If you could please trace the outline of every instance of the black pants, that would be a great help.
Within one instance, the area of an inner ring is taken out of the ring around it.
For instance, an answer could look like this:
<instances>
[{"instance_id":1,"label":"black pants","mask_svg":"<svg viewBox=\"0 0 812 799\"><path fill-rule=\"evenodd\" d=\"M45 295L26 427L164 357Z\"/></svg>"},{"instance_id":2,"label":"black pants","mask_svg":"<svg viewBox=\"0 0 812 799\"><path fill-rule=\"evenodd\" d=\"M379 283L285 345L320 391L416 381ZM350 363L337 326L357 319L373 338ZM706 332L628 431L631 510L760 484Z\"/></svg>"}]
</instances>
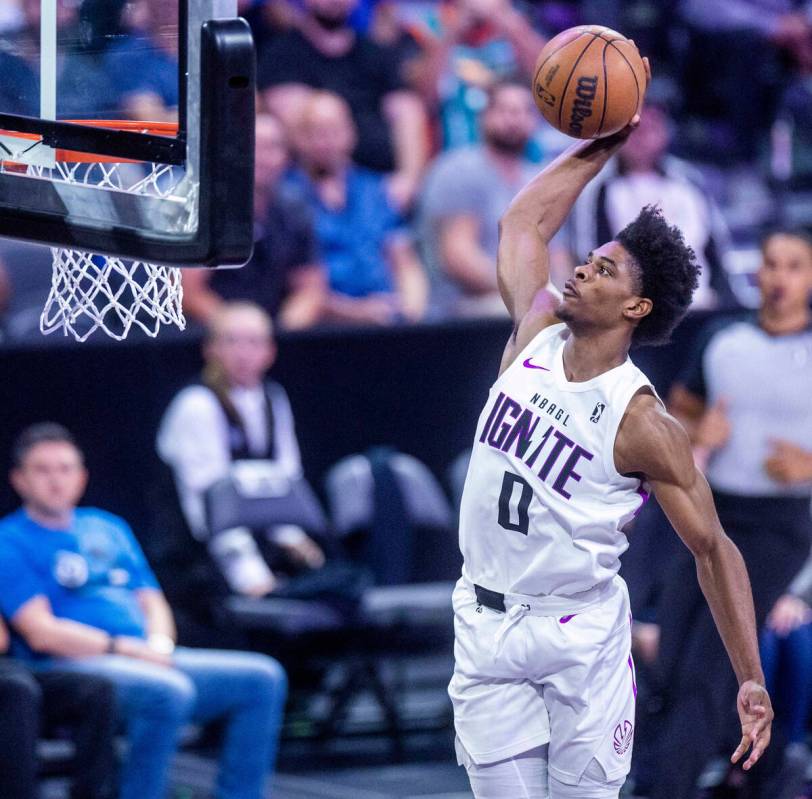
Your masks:
<instances>
[{"instance_id":1,"label":"black pants","mask_svg":"<svg viewBox=\"0 0 812 799\"><path fill-rule=\"evenodd\" d=\"M115 795L115 761L113 743L116 721L113 685L104 678L63 672L35 673L14 661L0 657L0 798L5 799L34 799L37 795L37 765L35 747L41 733L65 726L70 729L75 745L71 799L107 799Z\"/></svg>"},{"instance_id":2,"label":"black pants","mask_svg":"<svg viewBox=\"0 0 812 799\"><path fill-rule=\"evenodd\" d=\"M674 561L663 590L657 616L661 627L660 653L655 671L656 689L660 692L662 710L648 732L656 737L656 759L658 775L651 794L652 799L694 799L696 781L708 761L724 748L734 749L741 735L734 709L737 685L724 648L697 580L693 558L682 552ZM808 558L812 536L809 499L744 497L715 493L714 498L724 529L740 549L748 570L753 591L757 628L761 628L770 609ZM755 796L771 799L757 787L771 780L780 766L782 750L781 742L774 728L773 742L760 763L750 772Z\"/></svg>"}]
</instances>

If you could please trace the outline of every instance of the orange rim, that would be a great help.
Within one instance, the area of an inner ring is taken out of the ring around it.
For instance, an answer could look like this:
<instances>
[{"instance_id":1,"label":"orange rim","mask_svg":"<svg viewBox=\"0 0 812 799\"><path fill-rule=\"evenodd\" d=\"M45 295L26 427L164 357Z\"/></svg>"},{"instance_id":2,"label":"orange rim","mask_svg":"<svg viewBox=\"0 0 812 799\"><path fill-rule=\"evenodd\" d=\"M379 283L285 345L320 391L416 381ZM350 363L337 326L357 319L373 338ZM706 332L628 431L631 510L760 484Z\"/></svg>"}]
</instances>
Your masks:
<instances>
[{"instance_id":1,"label":"orange rim","mask_svg":"<svg viewBox=\"0 0 812 799\"><path fill-rule=\"evenodd\" d=\"M127 120L61 120L73 124L122 131L136 132L145 134L172 137L177 136L179 124L175 122L139 121ZM75 163L138 163L142 159L131 159L57 148L55 152L56 161ZM42 141L41 134L4 130L0 130L0 134L33 142ZM4 163L18 163L11 160Z\"/></svg>"}]
</instances>

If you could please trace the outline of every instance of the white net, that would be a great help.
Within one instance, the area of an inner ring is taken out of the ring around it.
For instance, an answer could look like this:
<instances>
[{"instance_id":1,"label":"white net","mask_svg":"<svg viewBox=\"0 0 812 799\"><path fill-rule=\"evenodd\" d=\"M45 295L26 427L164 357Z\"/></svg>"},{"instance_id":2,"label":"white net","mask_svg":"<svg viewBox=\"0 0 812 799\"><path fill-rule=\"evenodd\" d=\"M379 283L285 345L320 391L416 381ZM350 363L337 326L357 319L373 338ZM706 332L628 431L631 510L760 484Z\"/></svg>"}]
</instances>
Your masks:
<instances>
[{"instance_id":1,"label":"white net","mask_svg":"<svg viewBox=\"0 0 812 799\"><path fill-rule=\"evenodd\" d=\"M62 248L52 248L53 264L51 288L40 319L40 329L45 334L60 331L82 342L99 329L116 340L123 340L135 326L151 337L156 337L162 325L172 324L183 330L186 324L182 309L182 287L180 270L174 267ZM57 161L53 166L27 165L27 175L56 182L78 184L94 187L102 192L123 192L148 196L163 200L179 199L173 206L176 213L171 223L174 231L187 231L195 222L197 200L194 186L186 180L185 170L178 166L154 163L74 162ZM100 193L99 202L112 196Z\"/></svg>"}]
</instances>

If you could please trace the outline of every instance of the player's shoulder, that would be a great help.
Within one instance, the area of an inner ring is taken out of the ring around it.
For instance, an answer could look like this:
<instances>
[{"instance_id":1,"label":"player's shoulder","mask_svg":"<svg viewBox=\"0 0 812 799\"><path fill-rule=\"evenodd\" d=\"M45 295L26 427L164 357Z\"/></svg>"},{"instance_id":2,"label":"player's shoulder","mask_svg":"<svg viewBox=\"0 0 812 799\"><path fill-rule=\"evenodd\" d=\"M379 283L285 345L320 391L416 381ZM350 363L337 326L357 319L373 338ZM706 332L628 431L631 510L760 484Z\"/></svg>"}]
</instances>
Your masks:
<instances>
[{"instance_id":1,"label":"player's shoulder","mask_svg":"<svg viewBox=\"0 0 812 799\"><path fill-rule=\"evenodd\" d=\"M678 482L693 472L693 458L690 443L686 432L682 426L666 409L651 389L643 388L632 397L621 422L615 442L615 459L621 473L641 473L651 479Z\"/></svg>"}]
</instances>

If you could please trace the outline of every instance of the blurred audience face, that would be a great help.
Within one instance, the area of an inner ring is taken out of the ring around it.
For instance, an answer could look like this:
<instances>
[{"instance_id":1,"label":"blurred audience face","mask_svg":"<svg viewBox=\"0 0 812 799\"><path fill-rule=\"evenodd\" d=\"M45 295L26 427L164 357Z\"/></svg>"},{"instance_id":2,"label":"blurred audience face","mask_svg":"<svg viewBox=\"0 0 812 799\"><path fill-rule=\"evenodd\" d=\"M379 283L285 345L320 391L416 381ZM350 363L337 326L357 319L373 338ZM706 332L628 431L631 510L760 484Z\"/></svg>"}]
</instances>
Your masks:
<instances>
[{"instance_id":1,"label":"blurred audience face","mask_svg":"<svg viewBox=\"0 0 812 799\"><path fill-rule=\"evenodd\" d=\"M58 441L46 441L35 444L27 453L21 464L14 469L11 474L12 485L27 507L41 517L59 517L73 510L84 492L87 481L87 474L80 452L72 443Z\"/></svg>"},{"instance_id":2,"label":"blurred audience face","mask_svg":"<svg viewBox=\"0 0 812 799\"><path fill-rule=\"evenodd\" d=\"M645 172L653 170L667 151L670 142L669 123L668 117L664 110L655 106L643 107L640 116L640 122L638 126L629 136L628 140L619 153L619 157L624 168L629 171Z\"/></svg>"},{"instance_id":3,"label":"blurred audience face","mask_svg":"<svg viewBox=\"0 0 812 799\"><path fill-rule=\"evenodd\" d=\"M763 306L775 313L797 313L804 310L812 297L812 244L800 237L784 233L778 233L769 237L763 245L762 264L757 275Z\"/></svg>"},{"instance_id":4,"label":"blurred audience face","mask_svg":"<svg viewBox=\"0 0 812 799\"><path fill-rule=\"evenodd\" d=\"M246 303L234 303L226 305L215 314L209 328L209 337L204 350L206 360L220 368L228 384L235 387L251 388L260 385L267 371L275 361L276 350L271 319L259 307Z\"/></svg>"},{"instance_id":5,"label":"blurred audience face","mask_svg":"<svg viewBox=\"0 0 812 799\"><path fill-rule=\"evenodd\" d=\"M504 153L518 156L523 153L537 123L537 115L530 90L518 85L507 84L494 89L492 93L487 107L482 115L482 128L484 138L490 146Z\"/></svg>"},{"instance_id":6,"label":"blurred audience face","mask_svg":"<svg viewBox=\"0 0 812 799\"><path fill-rule=\"evenodd\" d=\"M256 118L255 135L255 184L258 191L272 189L280 179L288 163L288 145L285 131L281 123L275 116L268 114L258 114Z\"/></svg>"},{"instance_id":7,"label":"blurred audience face","mask_svg":"<svg viewBox=\"0 0 812 799\"><path fill-rule=\"evenodd\" d=\"M358 4L358 0L306 0L306 7L311 16L318 22L321 27L327 30L338 30L346 26L350 16Z\"/></svg>"},{"instance_id":8,"label":"blurred audience face","mask_svg":"<svg viewBox=\"0 0 812 799\"><path fill-rule=\"evenodd\" d=\"M299 154L304 167L314 177L333 175L349 166L356 141L356 133L349 106L342 98L327 92L314 92L305 104L299 120L296 143Z\"/></svg>"}]
</instances>

